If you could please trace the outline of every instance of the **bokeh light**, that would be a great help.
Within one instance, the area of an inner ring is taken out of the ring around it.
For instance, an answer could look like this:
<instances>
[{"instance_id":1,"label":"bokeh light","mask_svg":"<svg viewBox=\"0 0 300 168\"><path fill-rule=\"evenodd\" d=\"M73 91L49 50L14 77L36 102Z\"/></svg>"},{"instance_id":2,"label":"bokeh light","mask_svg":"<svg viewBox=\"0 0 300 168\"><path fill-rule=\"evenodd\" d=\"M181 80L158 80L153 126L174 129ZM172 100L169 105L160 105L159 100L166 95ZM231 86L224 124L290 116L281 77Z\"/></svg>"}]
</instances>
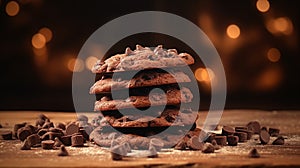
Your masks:
<instances>
[{"instance_id":1,"label":"bokeh light","mask_svg":"<svg viewBox=\"0 0 300 168\"><path fill-rule=\"evenodd\" d=\"M52 32L49 28L45 27L43 29L42 27L39 31L40 34L44 35L45 39L46 37L46 42L49 42L52 38L53 33Z\"/></svg>"},{"instance_id":2,"label":"bokeh light","mask_svg":"<svg viewBox=\"0 0 300 168\"><path fill-rule=\"evenodd\" d=\"M197 70L196 68L195 75L196 79L200 82L209 82L214 79L215 76L213 71L209 68L198 68Z\"/></svg>"},{"instance_id":3,"label":"bokeh light","mask_svg":"<svg viewBox=\"0 0 300 168\"><path fill-rule=\"evenodd\" d=\"M46 39L44 35L40 33L35 34L32 38L31 43L32 41L32 46L37 49L41 49L41 48L45 47L46 41Z\"/></svg>"},{"instance_id":4,"label":"bokeh light","mask_svg":"<svg viewBox=\"0 0 300 168\"><path fill-rule=\"evenodd\" d=\"M267 58L272 62L278 62L281 56L281 55L280 51L276 48L270 48L267 53Z\"/></svg>"},{"instance_id":5,"label":"bokeh light","mask_svg":"<svg viewBox=\"0 0 300 168\"><path fill-rule=\"evenodd\" d=\"M86 59L85 64L86 68L90 70L91 70L94 65L98 59L98 58L94 56L90 56Z\"/></svg>"},{"instance_id":6,"label":"bokeh light","mask_svg":"<svg viewBox=\"0 0 300 168\"><path fill-rule=\"evenodd\" d=\"M288 35L292 34L293 30L293 24L291 20L287 17L278 17L280 18L272 19L268 20L266 24L267 28L271 33L276 34L281 34Z\"/></svg>"},{"instance_id":7,"label":"bokeh light","mask_svg":"<svg viewBox=\"0 0 300 168\"><path fill-rule=\"evenodd\" d=\"M240 29L237 25L233 24L229 25L227 28L227 32L226 30L228 37L229 37L233 39L235 39L239 37L240 35Z\"/></svg>"},{"instance_id":8,"label":"bokeh light","mask_svg":"<svg viewBox=\"0 0 300 168\"><path fill-rule=\"evenodd\" d=\"M69 71L74 72L80 72L84 70L84 64L83 60L80 59L70 58L67 63L67 67Z\"/></svg>"},{"instance_id":9,"label":"bokeh light","mask_svg":"<svg viewBox=\"0 0 300 168\"><path fill-rule=\"evenodd\" d=\"M20 8L18 3L15 1L11 1L7 3L6 8L6 13L10 16L16 16L19 12Z\"/></svg>"},{"instance_id":10,"label":"bokeh light","mask_svg":"<svg viewBox=\"0 0 300 168\"><path fill-rule=\"evenodd\" d=\"M35 64L39 67L43 66L47 63L48 59L48 54L47 47L44 47L40 49L33 48L34 56Z\"/></svg>"},{"instance_id":11,"label":"bokeh light","mask_svg":"<svg viewBox=\"0 0 300 168\"><path fill-rule=\"evenodd\" d=\"M270 4L268 0L258 0L256 3L256 5L257 9L261 12L267 12L269 10L270 6Z\"/></svg>"}]
</instances>

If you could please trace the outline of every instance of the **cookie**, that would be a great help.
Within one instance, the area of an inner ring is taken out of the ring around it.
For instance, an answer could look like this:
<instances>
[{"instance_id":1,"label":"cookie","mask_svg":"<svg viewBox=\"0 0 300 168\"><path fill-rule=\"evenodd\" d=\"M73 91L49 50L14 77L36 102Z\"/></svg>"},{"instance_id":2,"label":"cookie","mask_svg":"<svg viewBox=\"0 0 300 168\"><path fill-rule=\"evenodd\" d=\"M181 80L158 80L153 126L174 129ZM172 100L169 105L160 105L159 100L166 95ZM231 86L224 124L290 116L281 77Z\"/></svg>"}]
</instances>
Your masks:
<instances>
[{"instance_id":1,"label":"cookie","mask_svg":"<svg viewBox=\"0 0 300 168\"><path fill-rule=\"evenodd\" d=\"M160 93L154 93L150 95L146 96L131 96L124 100L116 99L118 100L112 100L108 97L106 96L95 102L94 112L95 111L104 111L121 109L130 108L133 106L137 108L148 107L153 106L166 105L177 105L181 103L188 103L192 101L193 96L191 92L188 88L184 87L182 87L180 91L178 88L170 88L166 89L164 94Z\"/></svg>"},{"instance_id":2,"label":"cookie","mask_svg":"<svg viewBox=\"0 0 300 168\"><path fill-rule=\"evenodd\" d=\"M127 88L132 88L150 86L156 86L170 84L181 83L186 82L190 82L191 80L187 75L182 72L170 72L172 73L164 72L159 72L155 70L152 70L148 71L144 71L140 73L139 73L131 79L123 79L121 75L118 77L111 78L101 79L94 84L90 89L90 94L98 94L104 92L109 92L112 90L117 90Z\"/></svg>"},{"instance_id":3,"label":"cookie","mask_svg":"<svg viewBox=\"0 0 300 168\"><path fill-rule=\"evenodd\" d=\"M102 60L98 60L92 69L92 73L96 73L115 72L133 70L140 70L158 68L182 66L190 65L194 63L193 57L187 53L180 53L179 55L175 49L170 49L166 51L163 49L162 45L157 46L153 51L147 47L143 47L139 45L136 45L136 50L132 51L130 48L126 48L125 54L118 54L111 57L107 59L103 62Z\"/></svg>"}]
</instances>

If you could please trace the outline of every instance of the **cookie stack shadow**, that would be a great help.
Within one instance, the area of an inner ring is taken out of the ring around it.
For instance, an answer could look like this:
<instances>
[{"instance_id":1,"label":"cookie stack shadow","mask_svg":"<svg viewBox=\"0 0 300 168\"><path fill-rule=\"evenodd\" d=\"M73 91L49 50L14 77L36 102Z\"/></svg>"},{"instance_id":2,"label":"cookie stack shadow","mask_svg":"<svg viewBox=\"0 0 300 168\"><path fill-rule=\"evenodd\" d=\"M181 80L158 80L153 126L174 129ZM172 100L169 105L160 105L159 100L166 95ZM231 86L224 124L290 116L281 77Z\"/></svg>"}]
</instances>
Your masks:
<instances>
[{"instance_id":1,"label":"cookie stack shadow","mask_svg":"<svg viewBox=\"0 0 300 168\"><path fill-rule=\"evenodd\" d=\"M164 147L173 147L187 132L196 128L197 112L192 108L193 96L190 86L193 77L188 74L189 65L194 64L194 58L186 53L180 53L179 55L175 49L164 50L160 45L153 50L147 47L137 45L135 51L127 48L124 54L118 54L104 60L98 60L91 71L96 74L95 83L90 89L90 93L96 96L94 111L99 112L99 116L94 118L93 123L97 128L92 132L91 136L96 143L101 146L109 147L113 141L117 143L128 142L133 148L140 149L148 148L149 144L151 138L158 138L164 143Z\"/></svg>"}]
</instances>

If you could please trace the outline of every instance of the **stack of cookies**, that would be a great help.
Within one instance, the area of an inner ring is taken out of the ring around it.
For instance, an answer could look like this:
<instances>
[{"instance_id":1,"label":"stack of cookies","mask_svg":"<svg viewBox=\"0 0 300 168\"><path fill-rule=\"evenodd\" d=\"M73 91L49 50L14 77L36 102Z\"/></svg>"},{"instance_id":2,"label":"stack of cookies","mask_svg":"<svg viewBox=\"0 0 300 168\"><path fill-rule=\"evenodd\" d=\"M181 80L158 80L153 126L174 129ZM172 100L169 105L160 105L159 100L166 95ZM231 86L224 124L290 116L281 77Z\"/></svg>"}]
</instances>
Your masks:
<instances>
[{"instance_id":1,"label":"stack of cookies","mask_svg":"<svg viewBox=\"0 0 300 168\"><path fill-rule=\"evenodd\" d=\"M161 44L153 50L147 47L137 45L134 51L127 47L124 54L117 54L105 60L98 60L91 71L96 74L96 82L90 89L90 94L95 94L97 99L95 103L94 110L102 113L94 123L99 127L93 131L94 142L102 146L110 146L113 140L118 143L126 141L133 147L139 149L148 147L150 139L147 137L155 137L163 141L165 147L173 146L181 139L177 139L186 130L195 129L195 122L197 118L197 112L194 112L189 106L194 96L188 86L191 81L191 77L181 70L194 63L193 57L186 53L180 53L179 55L175 49L164 50ZM167 129L167 133L161 134Z\"/></svg>"}]
</instances>

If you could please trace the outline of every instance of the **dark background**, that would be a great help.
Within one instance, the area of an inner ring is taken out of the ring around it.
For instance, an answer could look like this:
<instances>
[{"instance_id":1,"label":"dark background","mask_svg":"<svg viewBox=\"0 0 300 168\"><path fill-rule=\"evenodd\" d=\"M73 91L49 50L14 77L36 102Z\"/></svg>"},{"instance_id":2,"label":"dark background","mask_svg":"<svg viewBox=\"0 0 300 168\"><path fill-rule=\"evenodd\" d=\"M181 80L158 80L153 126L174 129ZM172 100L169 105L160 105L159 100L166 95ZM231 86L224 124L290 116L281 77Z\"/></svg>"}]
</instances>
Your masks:
<instances>
[{"instance_id":1,"label":"dark background","mask_svg":"<svg viewBox=\"0 0 300 168\"><path fill-rule=\"evenodd\" d=\"M300 71L299 38L299 9L296 1L276 0L270 0L270 9L264 13L257 10L255 0L201 1L164 1L160 0L146 1L119 1L115 0L103 1L95 1L55 0L47 1L25 0L15 1L19 4L20 10L16 16L9 16L6 11L6 6L10 1L0 0L0 68L1 80L0 110L41 110L70 111L74 110L72 99L72 72L67 68L68 60L76 58L81 47L90 35L105 23L122 15L139 11L152 10L169 12L184 17L200 27L208 36L215 46L223 62L227 78L227 96L226 109L234 109L238 108L249 109L264 109L271 110L300 109L300 82L299 75ZM45 61L41 64L36 61L37 54L31 43L32 37L43 27L49 28L53 34L52 38L43 49L46 49ZM289 28L293 31L288 33L274 32L267 25L273 20L282 17L287 18L290 22ZM226 27L231 24L235 24L239 26L241 33L237 39L230 39L226 34ZM145 45L158 45L157 37L147 41L142 37L127 43L132 48L138 43ZM277 48L280 53L280 60L273 62L267 59L267 53L270 48ZM200 92L209 94L209 86L201 88ZM201 108L207 109L209 103L205 103ZM167 46L172 46L172 42L168 41ZM199 82L200 87L207 85ZM205 101L209 102L209 95Z\"/></svg>"}]
</instances>

